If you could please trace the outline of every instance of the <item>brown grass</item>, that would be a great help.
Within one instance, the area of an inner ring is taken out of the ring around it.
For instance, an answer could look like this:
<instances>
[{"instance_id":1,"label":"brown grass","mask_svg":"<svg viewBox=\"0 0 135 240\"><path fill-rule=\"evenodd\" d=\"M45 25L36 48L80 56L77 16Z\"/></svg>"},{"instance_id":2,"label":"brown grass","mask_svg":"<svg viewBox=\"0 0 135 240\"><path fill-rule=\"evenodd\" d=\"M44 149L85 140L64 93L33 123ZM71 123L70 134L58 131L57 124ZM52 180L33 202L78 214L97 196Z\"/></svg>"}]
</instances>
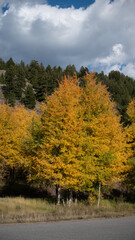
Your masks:
<instances>
[{"instance_id":1,"label":"brown grass","mask_svg":"<svg viewBox=\"0 0 135 240\"><path fill-rule=\"evenodd\" d=\"M0 223L15 223L34 222L57 221L59 220L84 219L102 217L115 217L122 216L131 215L135 214L135 204L128 204L130 203L121 202L117 203L113 201L111 202L107 200L102 200L101 205L98 209L95 203L92 206L85 202L80 202L76 204L74 203L70 207L66 205L67 206L60 205L58 206L52 203L48 203L46 200L40 199L25 199L21 197L17 197L19 198L0 198Z\"/></svg>"}]
</instances>

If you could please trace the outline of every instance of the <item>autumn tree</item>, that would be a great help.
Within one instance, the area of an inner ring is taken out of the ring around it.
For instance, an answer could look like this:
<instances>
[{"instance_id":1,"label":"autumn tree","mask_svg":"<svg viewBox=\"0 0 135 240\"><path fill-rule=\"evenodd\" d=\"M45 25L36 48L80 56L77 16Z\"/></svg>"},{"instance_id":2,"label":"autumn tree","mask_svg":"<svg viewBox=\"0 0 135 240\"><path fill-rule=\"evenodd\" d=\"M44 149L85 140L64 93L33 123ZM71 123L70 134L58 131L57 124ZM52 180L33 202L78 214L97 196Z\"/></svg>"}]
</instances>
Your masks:
<instances>
[{"instance_id":1,"label":"autumn tree","mask_svg":"<svg viewBox=\"0 0 135 240\"><path fill-rule=\"evenodd\" d=\"M130 170L129 169L127 177L126 182L131 189L135 189L135 99L133 99L130 103L127 109L127 114L129 118L128 121L129 119L129 124L126 129L127 133L127 139L129 152L130 156L129 158Z\"/></svg>"},{"instance_id":2,"label":"autumn tree","mask_svg":"<svg viewBox=\"0 0 135 240\"><path fill-rule=\"evenodd\" d=\"M1 105L0 106L0 155L0 164L1 170L3 177L7 172L8 169L13 176L12 176L14 179L14 173L20 166L24 165L24 160L22 152L23 151L22 144L24 139L29 134L27 130L28 127L31 119L33 115L32 111L31 113L25 110L23 106L13 108L8 106L8 105L3 104Z\"/></svg>"},{"instance_id":3,"label":"autumn tree","mask_svg":"<svg viewBox=\"0 0 135 240\"><path fill-rule=\"evenodd\" d=\"M122 179L122 174L125 170L127 165L126 164L127 158L125 150L126 150L126 141L124 132L122 127L120 123L120 118L117 114L117 112L115 109L115 104L110 100L110 96L107 91L106 87L101 84L96 82L95 74L91 73L84 76L85 86L83 89L82 99L83 119L83 128L85 133L85 137L84 146L85 155L90 162L90 165L95 167L92 169L88 167L87 172L88 176L92 175L96 177L93 183L98 183L100 191L100 185L107 185L115 182Z\"/></svg>"},{"instance_id":4,"label":"autumn tree","mask_svg":"<svg viewBox=\"0 0 135 240\"><path fill-rule=\"evenodd\" d=\"M81 115L80 99L81 95L81 88L77 85L78 79L76 78L68 78L64 77L58 88L52 95L47 97L46 102L42 105L42 109L41 120L43 137L42 142L38 148L38 150L33 157L33 167L32 165L33 174L32 179L39 179L39 181L45 181L50 183L56 185L58 192L60 191L60 188L65 188L71 190L78 190L81 183L80 180L83 173L81 167L80 163L82 155L82 147L81 149L83 134L81 126L82 126L80 115Z\"/></svg>"},{"instance_id":5,"label":"autumn tree","mask_svg":"<svg viewBox=\"0 0 135 240\"><path fill-rule=\"evenodd\" d=\"M89 191L94 189L96 185L110 185L122 179L122 175L127 167L126 143L125 136L123 129L120 123L120 119L115 108L115 104L111 102L109 93L107 91L106 87L96 81L94 73L84 75L85 87L79 87L79 79L76 77L64 77L58 88L52 95L47 97L46 102L42 104L42 109L41 119L36 122L33 122L32 132L31 136L33 141L27 141L28 145L26 144L28 149L32 149L31 156L31 180L37 180L41 182L45 182L51 184L56 185L57 189L64 188L71 190L82 191Z\"/></svg>"}]
</instances>

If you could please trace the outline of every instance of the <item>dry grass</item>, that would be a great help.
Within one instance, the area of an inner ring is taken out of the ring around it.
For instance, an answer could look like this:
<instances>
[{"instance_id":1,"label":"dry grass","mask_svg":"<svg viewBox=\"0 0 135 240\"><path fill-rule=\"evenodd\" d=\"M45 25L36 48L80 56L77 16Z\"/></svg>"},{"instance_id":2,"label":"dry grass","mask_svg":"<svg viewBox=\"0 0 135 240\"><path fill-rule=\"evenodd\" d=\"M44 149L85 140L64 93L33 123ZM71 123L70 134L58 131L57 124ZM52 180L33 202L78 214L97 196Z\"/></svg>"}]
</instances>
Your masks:
<instances>
[{"instance_id":1,"label":"dry grass","mask_svg":"<svg viewBox=\"0 0 135 240\"><path fill-rule=\"evenodd\" d=\"M100 208L99 208L95 205L90 206L88 203L84 202L80 202L77 204L73 203L73 205L69 207L70 206L64 206L62 205L58 206L52 203L48 203L46 200L40 199L25 199L21 197L17 197L19 198L0 198L0 223L15 223L32 222L55 221L60 220L83 219L93 218L100 217L113 217L130 215L135 214L135 204L131 204L122 202L121 203L117 203L113 201L111 202L107 200L102 200Z\"/></svg>"}]
</instances>

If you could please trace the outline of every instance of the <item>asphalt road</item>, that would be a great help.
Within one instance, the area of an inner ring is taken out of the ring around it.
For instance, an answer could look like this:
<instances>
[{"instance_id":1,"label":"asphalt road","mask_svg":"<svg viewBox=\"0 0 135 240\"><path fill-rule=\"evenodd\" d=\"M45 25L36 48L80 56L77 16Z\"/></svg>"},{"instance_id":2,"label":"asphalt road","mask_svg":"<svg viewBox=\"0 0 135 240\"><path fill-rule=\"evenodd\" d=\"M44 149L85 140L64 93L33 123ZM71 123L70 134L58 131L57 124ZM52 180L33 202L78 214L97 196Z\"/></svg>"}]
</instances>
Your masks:
<instances>
[{"instance_id":1,"label":"asphalt road","mask_svg":"<svg viewBox=\"0 0 135 240\"><path fill-rule=\"evenodd\" d=\"M110 219L96 219L88 220L59 222L45 223L24 224L8 225L0 225L0 240L135 240L135 216L133 217L129 217Z\"/></svg>"}]
</instances>

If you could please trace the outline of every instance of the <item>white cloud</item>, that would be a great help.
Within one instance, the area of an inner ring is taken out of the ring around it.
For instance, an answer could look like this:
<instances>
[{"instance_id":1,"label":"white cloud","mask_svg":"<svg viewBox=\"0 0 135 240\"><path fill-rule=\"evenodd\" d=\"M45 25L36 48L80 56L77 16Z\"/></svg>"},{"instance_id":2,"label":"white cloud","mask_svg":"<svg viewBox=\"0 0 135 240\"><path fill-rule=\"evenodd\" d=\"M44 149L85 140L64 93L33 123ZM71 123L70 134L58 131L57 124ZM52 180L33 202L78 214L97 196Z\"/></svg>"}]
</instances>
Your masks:
<instances>
[{"instance_id":1,"label":"white cloud","mask_svg":"<svg viewBox=\"0 0 135 240\"><path fill-rule=\"evenodd\" d=\"M126 75L130 76L135 79L135 62L133 63L129 63L125 66L122 68L122 72Z\"/></svg>"},{"instance_id":2,"label":"white cloud","mask_svg":"<svg viewBox=\"0 0 135 240\"><path fill-rule=\"evenodd\" d=\"M98 58L94 61L98 64L98 63L104 65L111 66L113 64L119 63L119 64L124 62L126 58L126 55L123 49L123 45L119 43L120 44L116 44L112 47L112 51L111 54L103 58Z\"/></svg>"},{"instance_id":3,"label":"white cloud","mask_svg":"<svg viewBox=\"0 0 135 240\"><path fill-rule=\"evenodd\" d=\"M60 65L64 67L68 64L75 64L78 68L82 65L87 66L89 65L98 71L103 70L107 72L110 69L121 69L121 65L129 66L122 71L128 71L130 76L130 69L134 75L135 49L134 45L135 33L135 13L134 15L135 4L135 0L116 0L109 5L110 0L98 0L86 9L81 8L77 10L73 7L65 9L50 6L42 0L8 0L10 1L1 0L0 4L1 8L4 4L9 3L9 9L5 15L0 14L0 57L7 60L9 57L13 57L17 61L23 60L27 62L33 59L37 59L40 63L41 60L45 65L49 64L54 65Z\"/></svg>"},{"instance_id":4,"label":"white cloud","mask_svg":"<svg viewBox=\"0 0 135 240\"><path fill-rule=\"evenodd\" d=\"M96 58L94 64L92 65L96 65L98 69L99 69L103 68L105 73L107 74L111 71L113 70L117 71L121 71L121 67L126 60L127 56L124 51L123 45L119 43L113 46L109 55L103 58Z\"/></svg>"}]
</instances>

